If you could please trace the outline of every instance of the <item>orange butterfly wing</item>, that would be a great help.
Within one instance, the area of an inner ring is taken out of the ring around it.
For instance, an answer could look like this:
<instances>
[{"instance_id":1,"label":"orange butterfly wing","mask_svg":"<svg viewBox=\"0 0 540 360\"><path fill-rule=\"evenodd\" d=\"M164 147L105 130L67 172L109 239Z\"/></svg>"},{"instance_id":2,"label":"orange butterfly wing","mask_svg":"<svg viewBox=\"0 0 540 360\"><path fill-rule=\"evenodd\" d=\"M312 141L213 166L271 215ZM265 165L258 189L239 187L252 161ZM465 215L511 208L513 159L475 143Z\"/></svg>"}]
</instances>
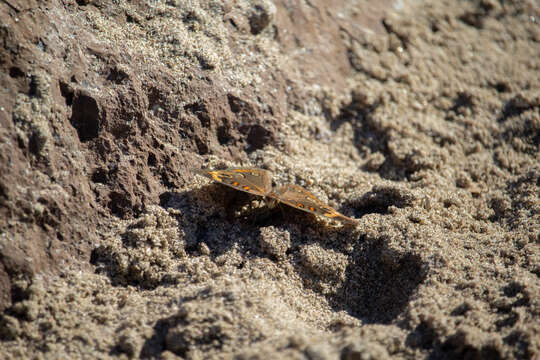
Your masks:
<instances>
[{"instance_id":1,"label":"orange butterfly wing","mask_svg":"<svg viewBox=\"0 0 540 360\"><path fill-rule=\"evenodd\" d=\"M305 189L297 185L291 184L286 184L270 194L268 196L280 202L304 211L328 218L332 218L352 224L358 224L357 220L346 216L324 203L311 193Z\"/></svg>"}]
</instances>

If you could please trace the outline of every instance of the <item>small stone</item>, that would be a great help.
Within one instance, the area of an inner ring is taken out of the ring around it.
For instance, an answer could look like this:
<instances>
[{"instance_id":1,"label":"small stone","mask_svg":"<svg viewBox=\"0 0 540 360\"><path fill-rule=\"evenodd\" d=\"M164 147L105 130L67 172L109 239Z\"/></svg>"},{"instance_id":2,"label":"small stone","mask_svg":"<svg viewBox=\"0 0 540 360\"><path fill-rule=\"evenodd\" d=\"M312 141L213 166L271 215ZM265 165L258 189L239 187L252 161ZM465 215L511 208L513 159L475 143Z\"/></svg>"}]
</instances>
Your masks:
<instances>
[{"instance_id":1,"label":"small stone","mask_svg":"<svg viewBox=\"0 0 540 360\"><path fill-rule=\"evenodd\" d=\"M17 339L21 333L21 328L18 320L14 317L7 315L0 315L0 339L8 341Z\"/></svg>"},{"instance_id":2,"label":"small stone","mask_svg":"<svg viewBox=\"0 0 540 360\"><path fill-rule=\"evenodd\" d=\"M200 253L203 255L207 255L207 256L211 254L211 253L210 249L206 243L202 242L201 242L199 246Z\"/></svg>"},{"instance_id":3,"label":"small stone","mask_svg":"<svg viewBox=\"0 0 540 360\"><path fill-rule=\"evenodd\" d=\"M272 226L260 229L260 234L259 241L260 247L262 252L267 254L278 259L278 260L282 260L286 258L286 253L289 248L291 244L290 237L290 233L286 231L279 230Z\"/></svg>"},{"instance_id":4,"label":"small stone","mask_svg":"<svg viewBox=\"0 0 540 360\"><path fill-rule=\"evenodd\" d=\"M254 5L251 13L249 17L249 21L251 32L254 35L261 33L272 21L276 12L275 6L269 1L259 1Z\"/></svg>"},{"instance_id":5,"label":"small stone","mask_svg":"<svg viewBox=\"0 0 540 360\"><path fill-rule=\"evenodd\" d=\"M137 339L136 332L132 329L125 329L120 335L116 347L118 351L125 354L131 358L138 354L141 346L139 345L141 341Z\"/></svg>"}]
</instances>

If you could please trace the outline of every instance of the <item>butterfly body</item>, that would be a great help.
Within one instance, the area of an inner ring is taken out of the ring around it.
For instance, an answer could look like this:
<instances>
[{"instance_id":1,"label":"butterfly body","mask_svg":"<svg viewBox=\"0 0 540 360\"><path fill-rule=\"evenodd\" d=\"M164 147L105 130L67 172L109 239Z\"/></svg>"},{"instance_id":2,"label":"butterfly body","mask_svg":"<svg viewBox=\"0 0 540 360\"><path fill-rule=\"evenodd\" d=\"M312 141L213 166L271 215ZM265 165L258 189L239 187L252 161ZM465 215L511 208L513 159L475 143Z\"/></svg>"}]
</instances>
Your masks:
<instances>
[{"instance_id":1,"label":"butterfly body","mask_svg":"<svg viewBox=\"0 0 540 360\"><path fill-rule=\"evenodd\" d=\"M348 217L340 213L320 200L314 195L302 187L294 184L287 184L274 190L272 188L271 173L267 170L256 168L232 168L224 170L194 170L200 175L204 176L217 182L244 192L265 197L275 203L282 203L295 208L321 216L346 222L352 224L356 224L357 220Z\"/></svg>"}]
</instances>

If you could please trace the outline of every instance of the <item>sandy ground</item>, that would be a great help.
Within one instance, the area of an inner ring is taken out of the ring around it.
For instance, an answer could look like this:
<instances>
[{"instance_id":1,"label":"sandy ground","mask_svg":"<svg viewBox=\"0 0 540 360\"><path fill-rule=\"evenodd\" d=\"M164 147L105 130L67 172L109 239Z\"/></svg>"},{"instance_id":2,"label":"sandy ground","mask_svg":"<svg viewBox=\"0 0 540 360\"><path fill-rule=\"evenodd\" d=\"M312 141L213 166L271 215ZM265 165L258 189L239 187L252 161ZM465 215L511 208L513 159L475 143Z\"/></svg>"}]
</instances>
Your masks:
<instances>
[{"instance_id":1,"label":"sandy ground","mask_svg":"<svg viewBox=\"0 0 540 360\"><path fill-rule=\"evenodd\" d=\"M5 1L0 4L5 31L4 52L11 37L21 36L29 43L10 55L2 86L18 95L2 98L2 150L6 154L0 192L3 217L0 247L5 294L0 322L1 358L26 358L347 359L532 359L540 357L540 7L536 1L401 1L372 3L345 1L330 5L323 1L161 1L146 3L102 0L26 5ZM235 166L258 167L272 171L274 184L300 184L345 215L358 219L358 225L341 224L287 207L269 209L263 200L194 175L193 168L221 169ZM27 33L16 27L15 16L30 25ZM47 16L50 28L38 25Z\"/></svg>"}]
</instances>

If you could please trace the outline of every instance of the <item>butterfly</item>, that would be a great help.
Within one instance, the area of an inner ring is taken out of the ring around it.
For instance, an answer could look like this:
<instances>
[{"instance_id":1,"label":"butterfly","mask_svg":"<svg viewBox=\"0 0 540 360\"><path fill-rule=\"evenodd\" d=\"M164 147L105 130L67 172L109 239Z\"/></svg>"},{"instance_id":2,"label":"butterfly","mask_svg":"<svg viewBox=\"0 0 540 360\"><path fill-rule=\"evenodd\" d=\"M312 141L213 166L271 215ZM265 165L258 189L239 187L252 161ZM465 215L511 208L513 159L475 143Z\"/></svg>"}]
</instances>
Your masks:
<instances>
[{"instance_id":1,"label":"butterfly","mask_svg":"<svg viewBox=\"0 0 540 360\"><path fill-rule=\"evenodd\" d=\"M257 168L233 168L224 170L203 170L195 169L196 173L220 183L241 191L264 197L270 200L271 204L282 203L304 211L328 218L339 220L351 224L358 224L357 220L346 216L340 213L320 200L314 195L302 187L294 184L287 184L274 190L272 187L272 173L266 170Z\"/></svg>"}]
</instances>

